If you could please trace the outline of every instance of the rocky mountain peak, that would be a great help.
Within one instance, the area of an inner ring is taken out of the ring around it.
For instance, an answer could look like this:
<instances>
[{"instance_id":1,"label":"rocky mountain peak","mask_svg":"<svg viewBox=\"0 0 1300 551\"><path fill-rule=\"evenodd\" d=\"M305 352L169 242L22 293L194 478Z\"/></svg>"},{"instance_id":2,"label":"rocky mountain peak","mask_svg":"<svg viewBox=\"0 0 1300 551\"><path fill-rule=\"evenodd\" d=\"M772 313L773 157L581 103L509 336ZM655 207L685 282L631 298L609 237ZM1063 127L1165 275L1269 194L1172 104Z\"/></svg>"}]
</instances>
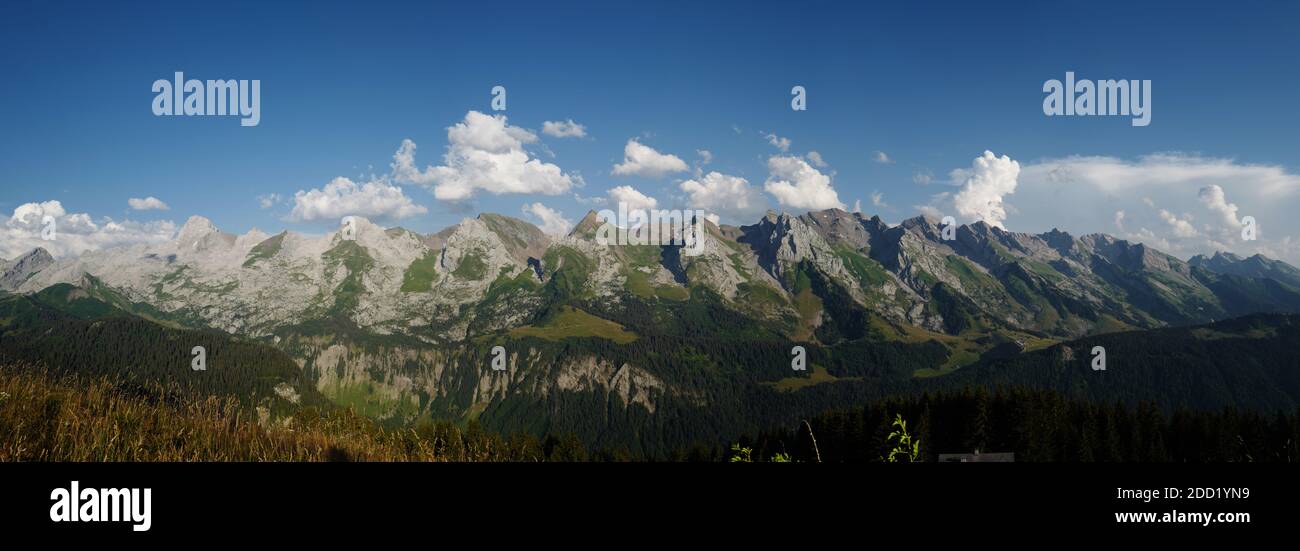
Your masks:
<instances>
[{"instance_id":1,"label":"rocky mountain peak","mask_svg":"<svg viewBox=\"0 0 1300 551\"><path fill-rule=\"evenodd\" d=\"M521 219L503 215L488 213L478 215L478 220L499 237L511 256L521 263L526 263L530 258L539 259L543 257L552 239L534 225Z\"/></svg>"},{"instance_id":2,"label":"rocky mountain peak","mask_svg":"<svg viewBox=\"0 0 1300 551\"><path fill-rule=\"evenodd\" d=\"M21 264L38 265L42 267L48 265L54 261L53 256L45 249L41 247L37 247L28 253L14 260L14 264Z\"/></svg>"},{"instance_id":3,"label":"rocky mountain peak","mask_svg":"<svg viewBox=\"0 0 1300 551\"><path fill-rule=\"evenodd\" d=\"M602 223L596 211L590 209L587 214L578 222L568 235L572 237L588 237L594 235Z\"/></svg>"},{"instance_id":4,"label":"rocky mountain peak","mask_svg":"<svg viewBox=\"0 0 1300 551\"><path fill-rule=\"evenodd\" d=\"M1073 248L1075 241L1073 237L1068 233L1054 228L1052 230L1040 236L1048 245L1059 252L1064 256Z\"/></svg>"},{"instance_id":5,"label":"rocky mountain peak","mask_svg":"<svg viewBox=\"0 0 1300 551\"><path fill-rule=\"evenodd\" d=\"M55 259L46 249L38 247L10 262L0 262L0 289L7 290L14 290L29 278L54 263Z\"/></svg>"},{"instance_id":6,"label":"rocky mountain peak","mask_svg":"<svg viewBox=\"0 0 1300 551\"><path fill-rule=\"evenodd\" d=\"M874 219L876 223L863 219L859 213L850 213L837 208L818 211L813 211L799 217L802 222L819 233L828 243L846 245L854 249L860 249L868 247L873 237L887 227L878 218Z\"/></svg>"},{"instance_id":7,"label":"rocky mountain peak","mask_svg":"<svg viewBox=\"0 0 1300 551\"><path fill-rule=\"evenodd\" d=\"M902 232L915 234L929 241L941 241L942 229L939 225L939 221L923 215L903 220L897 227Z\"/></svg>"},{"instance_id":8,"label":"rocky mountain peak","mask_svg":"<svg viewBox=\"0 0 1300 551\"><path fill-rule=\"evenodd\" d=\"M175 242L178 252L200 252L229 247L235 244L236 236L223 233L207 218L195 215L190 217L178 232Z\"/></svg>"}]
</instances>

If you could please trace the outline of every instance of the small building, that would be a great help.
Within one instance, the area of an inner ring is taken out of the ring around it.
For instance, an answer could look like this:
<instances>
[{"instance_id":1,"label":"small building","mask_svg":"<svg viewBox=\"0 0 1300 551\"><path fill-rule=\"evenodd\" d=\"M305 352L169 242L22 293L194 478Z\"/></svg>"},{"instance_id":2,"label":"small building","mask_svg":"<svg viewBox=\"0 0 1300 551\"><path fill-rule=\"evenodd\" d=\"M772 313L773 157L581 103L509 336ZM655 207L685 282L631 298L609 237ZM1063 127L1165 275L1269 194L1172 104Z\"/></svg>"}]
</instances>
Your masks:
<instances>
[{"instance_id":1,"label":"small building","mask_svg":"<svg viewBox=\"0 0 1300 551\"><path fill-rule=\"evenodd\" d=\"M1009 452L1001 453L981 453L978 449L971 453L961 453L939 454L938 458L938 462L1014 462L1014 453Z\"/></svg>"}]
</instances>

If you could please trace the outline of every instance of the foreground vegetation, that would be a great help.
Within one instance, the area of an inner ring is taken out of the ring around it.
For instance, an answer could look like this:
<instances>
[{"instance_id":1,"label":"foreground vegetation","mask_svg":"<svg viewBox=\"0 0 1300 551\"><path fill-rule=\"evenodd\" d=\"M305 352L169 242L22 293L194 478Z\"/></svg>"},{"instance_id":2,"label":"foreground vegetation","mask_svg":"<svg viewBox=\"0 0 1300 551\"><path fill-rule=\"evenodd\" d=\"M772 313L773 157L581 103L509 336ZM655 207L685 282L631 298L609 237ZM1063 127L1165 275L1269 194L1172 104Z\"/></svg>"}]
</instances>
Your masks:
<instances>
[{"instance_id":1,"label":"foreground vegetation","mask_svg":"<svg viewBox=\"0 0 1300 551\"><path fill-rule=\"evenodd\" d=\"M544 441L524 435L506 438L487 433L472 423L463 429L449 423L423 424L413 428L387 430L348 409L306 407L287 417L272 420L267 409L250 409L234 397L197 397L173 387L122 383L105 377L86 378L73 375L56 376L30 366L0 366L0 461L513 461L584 460L587 455L575 438L550 438Z\"/></svg>"},{"instance_id":2,"label":"foreground vegetation","mask_svg":"<svg viewBox=\"0 0 1300 551\"><path fill-rule=\"evenodd\" d=\"M1102 403L1075 399L1059 392L1021 387L990 390L977 386L963 391L892 397L863 406L819 414L791 429L779 429L741 440L738 447L751 449L755 459L781 454L794 461L853 462L896 461L900 453L907 453L906 461L936 461L944 453L1013 452L1017 462L1300 462L1300 408L1268 414L1229 406L1218 410L1162 409L1153 401L1142 401L1132 407L1121 402Z\"/></svg>"},{"instance_id":3,"label":"foreground vegetation","mask_svg":"<svg viewBox=\"0 0 1300 551\"><path fill-rule=\"evenodd\" d=\"M477 424L427 423L405 428L386 428L346 408L306 406L288 416L276 417L265 407L250 407L234 397L199 397L178 388L117 381L101 376L56 375L30 366L0 365L0 461L506 461L517 462L655 459L702 461L772 461L824 462L935 461L939 452L1015 452L1017 461L1206 462L1300 462L1300 413L1265 415L1228 408L1215 412L1179 410L1167 415L1150 403L1132 406L1078 402L1052 391L1021 389L989 392L979 388L956 393L889 398L863 407L819 414L791 429L774 429L743 439L728 452L720 443L705 443L658 458L636 457L624 450L589 452L577 436L539 438L521 433L504 437L486 431Z\"/></svg>"}]
</instances>

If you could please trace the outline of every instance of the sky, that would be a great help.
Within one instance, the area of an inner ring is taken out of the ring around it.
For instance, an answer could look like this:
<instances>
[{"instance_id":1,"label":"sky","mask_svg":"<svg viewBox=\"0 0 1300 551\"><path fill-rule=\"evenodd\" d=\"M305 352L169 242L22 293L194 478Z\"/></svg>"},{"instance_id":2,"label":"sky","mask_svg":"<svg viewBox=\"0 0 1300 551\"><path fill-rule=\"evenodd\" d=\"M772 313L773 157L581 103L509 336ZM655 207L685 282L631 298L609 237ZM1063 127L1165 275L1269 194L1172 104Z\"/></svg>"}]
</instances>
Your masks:
<instances>
[{"instance_id":1,"label":"sky","mask_svg":"<svg viewBox=\"0 0 1300 551\"><path fill-rule=\"evenodd\" d=\"M331 232L347 214L428 234L484 211L516 216L561 234L588 211L617 206L701 209L725 224L752 224L768 209L797 213L831 206L880 216L889 223L924 214L1030 232L1109 233L1181 256L1224 250L1300 262L1300 110L1300 3L1179 3L1176 9L1148 3L985 2L980 3L862 2L664 2L616 5L610 2L290 3L72 3L13 0L0 5L0 101L5 113L0 139L0 257L11 258L40 245L63 257L87 250L169 239L191 215L203 215L227 232ZM181 71L187 79L259 80L259 124L243 127L238 116L155 116L153 83ZM1079 79L1151 81L1150 124L1134 127L1131 116L1046 116L1044 84L1070 71ZM57 220L57 240L39 237L45 215ZM793 87L803 86L806 110L791 109ZM505 110L493 110L495 86L505 88ZM1256 240L1242 239L1247 217L1255 222Z\"/></svg>"}]
</instances>

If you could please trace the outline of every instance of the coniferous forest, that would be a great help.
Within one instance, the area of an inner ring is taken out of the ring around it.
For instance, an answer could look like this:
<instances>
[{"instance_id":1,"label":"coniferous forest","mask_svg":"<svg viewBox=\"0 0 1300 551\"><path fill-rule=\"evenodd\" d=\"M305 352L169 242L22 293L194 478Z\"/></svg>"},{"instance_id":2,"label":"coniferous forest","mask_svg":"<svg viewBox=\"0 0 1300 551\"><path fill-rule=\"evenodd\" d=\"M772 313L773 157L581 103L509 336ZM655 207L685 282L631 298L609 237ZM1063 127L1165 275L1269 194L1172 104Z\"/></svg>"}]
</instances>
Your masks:
<instances>
[{"instance_id":1,"label":"coniferous forest","mask_svg":"<svg viewBox=\"0 0 1300 551\"><path fill-rule=\"evenodd\" d=\"M380 423L321 397L283 351L217 332L183 329L108 310L78 313L25 295L0 298L0 311L7 321L0 335L0 358L8 390L0 404L9 459L129 459L504 460L508 461L649 460L723 461L736 457L736 447L755 461L866 462L886 460L893 445L894 419L906 419L919 461L937 461L941 453L1013 453L1016 461L1096 462L1288 462L1297 460L1297 369L1288 365L1300 342L1294 316L1260 315L1222 322L1206 328L1177 328L1098 336L1012 357L992 357L944 377L916 378L912 366L933 360L937 345L862 341L810 351L811 363L839 379L834 383L782 388L797 379L767 359L780 356L785 343L649 338L624 346L600 339L569 339L559 346L536 342L544 363L565 354L590 353L617 360L638 358L671 384L695 388L712 401L664 399L653 415L596 389L558 393L539 406L519 397L494 405L472 420L426 418L404 423ZM69 420L113 421L112 430L138 431L135 450L106 449L93 422L68 430ZM1099 342L1125 361L1097 374L1069 355ZM245 442L223 451L159 438L154 432L175 422L197 441ZM194 343L205 346L223 368L200 374L187 369ZM118 423L102 409L140 414L135 422Z\"/></svg>"}]
</instances>

